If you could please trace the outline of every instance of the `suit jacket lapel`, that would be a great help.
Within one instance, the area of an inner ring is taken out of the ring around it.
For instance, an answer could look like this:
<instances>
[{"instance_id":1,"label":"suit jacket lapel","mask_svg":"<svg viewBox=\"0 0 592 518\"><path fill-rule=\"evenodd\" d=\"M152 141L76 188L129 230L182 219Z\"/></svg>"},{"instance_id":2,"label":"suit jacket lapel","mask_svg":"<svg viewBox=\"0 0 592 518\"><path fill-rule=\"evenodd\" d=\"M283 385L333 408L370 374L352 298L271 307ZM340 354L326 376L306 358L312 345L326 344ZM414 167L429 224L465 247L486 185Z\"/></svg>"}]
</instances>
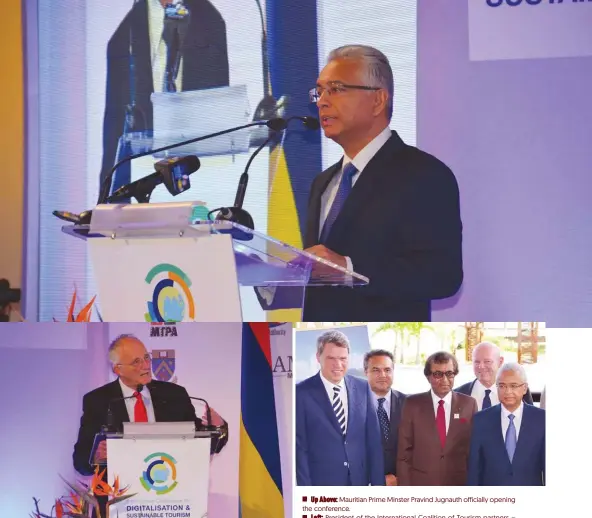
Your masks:
<instances>
[{"instance_id":1,"label":"suit jacket lapel","mask_svg":"<svg viewBox=\"0 0 592 518\"><path fill-rule=\"evenodd\" d=\"M110 406L113 417L113 423L116 429L120 430L124 429L122 423L130 421L126 405L126 401L122 399L123 395L118 379L111 383L110 392Z\"/></svg>"},{"instance_id":2,"label":"suit jacket lapel","mask_svg":"<svg viewBox=\"0 0 592 518\"><path fill-rule=\"evenodd\" d=\"M348 395L348 416L347 420L346 437L348 433L353 422L355 418L354 414L355 410L361 408L362 404L361 400L361 396L358 390L354 384L349 382L347 376L344 379Z\"/></svg>"},{"instance_id":3,"label":"suit jacket lapel","mask_svg":"<svg viewBox=\"0 0 592 518\"><path fill-rule=\"evenodd\" d=\"M341 429L337 420L327 393L320 377L320 373L317 373L316 378L314 391L312 393L313 396L319 404L321 408L335 429L340 435L342 434Z\"/></svg>"},{"instance_id":4,"label":"suit jacket lapel","mask_svg":"<svg viewBox=\"0 0 592 518\"><path fill-rule=\"evenodd\" d=\"M380 179L385 174L392 175L393 163L392 156L393 152L404 145L397 133L393 131L390 138L370 161L364 169L353 187L332 227L329 239L329 243L328 247L331 248L331 242L339 239L342 234L349 231L349 223L360 215L360 208L371 206L372 200L375 195L376 189L380 189L381 184ZM384 170L388 167L391 170Z\"/></svg>"},{"instance_id":5,"label":"suit jacket lapel","mask_svg":"<svg viewBox=\"0 0 592 518\"><path fill-rule=\"evenodd\" d=\"M321 205L322 196L333 177L341 170L342 159L340 161L329 168L319 175L315 189L311 194L311 203L310 212L308 216L313 223L310 227L311 234L306 236L304 247L304 249L319 243L320 227Z\"/></svg>"},{"instance_id":6,"label":"suit jacket lapel","mask_svg":"<svg viewBox=\"0 0 592 518\"><path fill-rule=\"evenodd\" d=\"M515 463L517 458L521 457L524 450L525 452L525 445L528 441L528 437L536 436L536 430L535 430L532 422L529 418L531 408L529 404L523 403L523 411L518 438L514 454L513 463ZM504 448L505 450L505 443Z\"/></svg>"},{"instance_id":7,"label":"suit jacket lapel","mask_svg":"<svg viewBox=\"0 0 592 518\"><path fill-rule=\"evenodd\" d=\"M460 428L460 418L462 410L459 403L459 399L458 395L454 392L452 392L451 407L451 412L448 431L447 434L445 446L445 449L449 448L454 440L456 435ZM458 418L455 418L455 415L458 415Z\"/></svg>"},{"instance_id":8,"label":"suit jacket lapel","mask_svg":"<svg viewBox=\"0 0 592 518\"><path fill-rule=\"evenodd\" d=\"M395 444L395 440L398 434L398 425L400 421L401 407L401 401L396 392L391 389L391 403L389 425L389 442Z\"/></svg>"},{"instance_id":9,"label":"suit jacket lapel","mask_svg":"<svg viewBox=\"0 0 592 518\"><path fill-rule=\"evenodd\" d=\"M438 449L441 449L441 445L436 423L435 415L431 391L426 392L428 393L424 393L424 397L421 402L423 409L420 415L425 416L424 427L425 432L429 437L430 440L436 445Z\"/></svg>"}]
</instances>

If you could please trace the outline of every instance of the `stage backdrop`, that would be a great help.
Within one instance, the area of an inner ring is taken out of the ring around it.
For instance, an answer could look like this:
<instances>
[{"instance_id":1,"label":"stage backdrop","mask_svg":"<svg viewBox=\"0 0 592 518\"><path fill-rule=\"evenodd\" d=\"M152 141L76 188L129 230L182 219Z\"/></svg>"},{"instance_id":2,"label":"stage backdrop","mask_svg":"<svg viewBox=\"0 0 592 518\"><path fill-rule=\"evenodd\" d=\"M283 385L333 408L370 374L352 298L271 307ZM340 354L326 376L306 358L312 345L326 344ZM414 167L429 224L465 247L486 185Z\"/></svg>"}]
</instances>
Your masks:
<instances>
[{"instance_id":1,"label":"stage backdrop","mask_svg":"<svg viewBox=\"0 0 592 518\"><path fill-rule=\"evenodd\" d=\"M464 285L456 298L434 304L433 321L462 321L485 317L492 321L509 321L516 315L527 315L529 320L542 321L553 327L589 326L592 297L592 276L590 271L592 211L588 193L592 190L590 131L590 115L592 111L592 2L493 0L440 1L418 0L418 146L448 163L459 181L464 232Z\"/></svg>"},{"instance_id":2,"label":"stage backdrop","mask_svg":"<svg viewBox=\"0 0 592 518\"><path fill-rule=\"evenodd\" d=\"M12 387L10 397L0 399L0 413L5 416L0 434L0 457L12 468L1 472L0 515L5 516L28 516L33 504L32 496L40 498L43 509L49 510L54 497L64 495L64 487L57 474L70 479L77 476L72 467L72 452L78 431L83 394L113 379L107 359L107 347L111 340L121 333L132 333L142 340L153 355L166 360L153 362L154 376L184 385L191 396L204 398L229 424L229 441L221 453L212 459L209 501L209 511L212 518L236 516L238 512L238 482L241 342L242 324L179 324L175 326L152 326L148 324L26 324L4 325L0 339L0 352L4 366L8 365L3 379L7 387ZM271 350L277 365L286 364L286 372L276 366L276 404L280 434L280 451L283 462L290 459L291 443L291 412L292 404L290 383L291 329L279 327L273 337ZM291 467L282 466L283 488L291 489ZM196 401L196 411L200 417L204 408ZM286 503L287 517L291 516L289 499ZM282 362L277 362L276 355L282 357Z\"/></svg>"}]
</instances>

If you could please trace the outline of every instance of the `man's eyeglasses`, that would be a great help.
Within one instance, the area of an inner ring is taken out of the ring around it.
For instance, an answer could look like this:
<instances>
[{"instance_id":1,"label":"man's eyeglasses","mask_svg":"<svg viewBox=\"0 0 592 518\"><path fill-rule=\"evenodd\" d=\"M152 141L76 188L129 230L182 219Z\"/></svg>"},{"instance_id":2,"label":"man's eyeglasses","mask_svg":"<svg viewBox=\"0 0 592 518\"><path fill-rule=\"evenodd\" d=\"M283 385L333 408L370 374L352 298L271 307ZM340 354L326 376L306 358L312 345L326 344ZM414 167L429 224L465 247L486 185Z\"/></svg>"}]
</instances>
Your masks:
<instances>
[{"instance_id":1,"label":"man's eyeglasses","mask_svg":"<svg viewBox=\"0 0 592 518\"><path fill-rule=\"evenodd\" d=\"M441 379L445 376L449 379L455 378L456 374L456 373L452 371L445 371L447 372L439 371L434 371L431 373L433 377L437 379Z\"/></svg>"},{"instance_id":2,"label":"man's eyeglasses","mask_svg":"<svg viewBox=\"0 0 592 518\"><path fill-rule=\"evenodd\" d=\"M127 366L131 366L135 368L139 368L140 367L146 362L151 362L151 356L150 354L146 354L143 358L136 358L133 362L126 364L122 363L118 363L118 365Z\"/></svg>"},{"instance_id":3,"label":"man's eyeglasses","mask_svg":"<svg viewBox=\"0 0 592 518\"><path fill-rule=\"evenodd\" d=\"M310 103L317 103L325 91L330 97L344 92L349 89L354 89L372 91L380 90L380 87L376 87L360 85L345 84L337 81L332 81L327 83L327 86L323 87L319 85L309 91Z\"/></svg>"},{"instance_id":4,"label":"man's eyeglasses","mask_svg":"<svg viewBox=\"0 0 592 518\"><path fill-rule=\"evenodd\" d=\"M498 383L497 386L499 390L504 391L508 390L514 392L516 391L521 387L525 385L525 383L519 384L512 384Z\"/></svg>"}]
</instances>

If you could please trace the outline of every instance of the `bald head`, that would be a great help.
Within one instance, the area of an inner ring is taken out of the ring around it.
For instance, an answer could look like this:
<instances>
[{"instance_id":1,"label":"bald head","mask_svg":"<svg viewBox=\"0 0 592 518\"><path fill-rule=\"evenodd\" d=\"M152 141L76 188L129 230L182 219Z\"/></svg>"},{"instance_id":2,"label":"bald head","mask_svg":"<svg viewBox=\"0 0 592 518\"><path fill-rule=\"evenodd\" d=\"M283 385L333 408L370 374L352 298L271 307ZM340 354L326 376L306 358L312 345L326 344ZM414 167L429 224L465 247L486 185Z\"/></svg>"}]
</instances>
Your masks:
<instances>
[{"instance_id":1,"label":"bald head","mask_svg":"<svg viewBox=\"0 0 592 518\"><path fill-rule=\"evenodd\" d=\"M503 363L503 359L499 347L493 343L489 342L482 342L473 348L472 356L474 373L477 379L487 388L492 387L495 383L498 370Z\"/></svg>"}]
</instances>

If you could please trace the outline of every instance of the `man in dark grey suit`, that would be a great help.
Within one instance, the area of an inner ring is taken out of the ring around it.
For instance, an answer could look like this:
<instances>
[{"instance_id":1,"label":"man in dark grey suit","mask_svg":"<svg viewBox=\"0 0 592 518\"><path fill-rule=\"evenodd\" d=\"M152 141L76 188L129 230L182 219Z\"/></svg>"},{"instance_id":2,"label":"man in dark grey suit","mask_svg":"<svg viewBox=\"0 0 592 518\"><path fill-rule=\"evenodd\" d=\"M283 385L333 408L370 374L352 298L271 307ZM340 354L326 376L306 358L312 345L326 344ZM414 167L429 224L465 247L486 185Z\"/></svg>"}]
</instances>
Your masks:
<instances>
[{"instance_id":1,"label":"man in dark grey suit","mask_svg":"<svg viewBox=\"0 0 592 518\"><path fill-rule=\"evenodd\" d=\"M393 383L394 361L393 354L385 350L373 350L365 354L364 361L364 371L369 383L372 392L374 405L380 423L384 455L385 475L386 485L392 486L397 485L396 470L398 431L402 408L406 395L391 388Z\"/></svg>"},{"instance_id":2,"label":"man in dark grey suit","mask_svg":"<svg viewBox=\"0 0 592 518\"><path fill-rule=\"evenodd\" d=\"M472 356L473 368L476 379L457 388L455 391L466 395L472 396L477 402L479 411L489 408L500 403L495 385L496 377L500 368L505 361L498 346L490 342L481 342L473 349ZM524 403L533 405L533 399L529 389L527 389L523 398Z\"/></svg>"}]
</instances>

